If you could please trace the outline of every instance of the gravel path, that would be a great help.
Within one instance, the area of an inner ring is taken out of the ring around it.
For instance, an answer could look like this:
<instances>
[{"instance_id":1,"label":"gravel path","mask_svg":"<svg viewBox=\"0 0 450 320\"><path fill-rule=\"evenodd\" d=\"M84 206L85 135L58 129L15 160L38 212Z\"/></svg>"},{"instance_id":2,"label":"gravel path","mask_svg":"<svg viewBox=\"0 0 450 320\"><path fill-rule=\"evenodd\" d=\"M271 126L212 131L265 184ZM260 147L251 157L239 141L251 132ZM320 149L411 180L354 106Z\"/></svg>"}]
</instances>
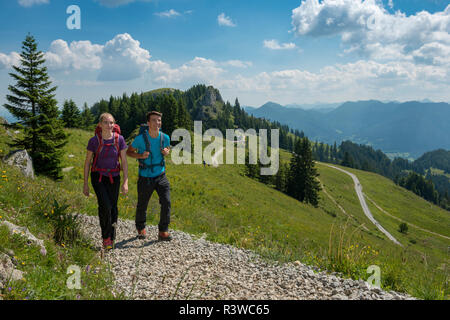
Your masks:
<instances>
[{"instance_id":1,"label":"gravel path","mask_svg":"<svg viewBox=\"0 0 450 320\"><path fill-rule=\"evenodd\" d=\"M157 242L157 226L147 226L148 240L137 240L134 221L119 219L115 249L105 253L104 258L111 263L115 279L115 290L133 299L253 299L257 300L262 299L274 300L279 299L362 299L379 300L390 299L401 300L414 298L400 293L383 291L377 288L370 288L366 282L340 278L333 275L327 275L322 272L316 273L309 267L298 262L285 264L268 262L251 251L239 249L228 245L213 243L202 238L198 239L181 231L170 230L174 239L170 242ZM83 232L92 239L97 247L101 247L100 230L98 217L80 215Z\"/></svg>"},{"instance_id":2,"label":"gravel path","mask_svg":"<svg viewBox=\"0 0 450 320\"><path fill-rule=\"evenodd\" d=\"M362 191L362 187L358 179L354 174L350 172L332 165L329 165L324 163L324 165L338 170L345 173L351 177L354 182L355 191L356 191L359 200L364 213L373 224L392 241L396 244L402 247L403 247L403 245L383 227L382 228L381 224L376 221L371 212L364 198L363 192Z\"/></svg>"}]
</instances>

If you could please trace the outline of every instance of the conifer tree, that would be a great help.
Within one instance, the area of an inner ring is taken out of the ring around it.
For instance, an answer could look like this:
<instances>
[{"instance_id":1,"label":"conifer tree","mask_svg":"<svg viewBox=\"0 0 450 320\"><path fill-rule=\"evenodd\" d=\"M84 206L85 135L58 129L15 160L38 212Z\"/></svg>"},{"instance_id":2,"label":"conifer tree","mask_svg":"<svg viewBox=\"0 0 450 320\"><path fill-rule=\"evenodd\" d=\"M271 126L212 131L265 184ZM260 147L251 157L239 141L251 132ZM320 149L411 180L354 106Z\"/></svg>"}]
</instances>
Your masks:
<instances>
[{"instance_id":1,"label":"conifer tree","mask_svg":"<svg viewBox=\"0 0 450 320\"><path fill-rule=\"evenodd\" d=\"M318 193L320 190L319 182L315 179L318 175L317 170L314 166L314 162L312 158L311 144L307 138L301 138L296 140L294 150L294 154L292 155L287 181L287 194L302 202L310 203L316 207L318 204Z\"/></svg>"},{"instance_id":2,"label":"conifer tree","mask_svg":"<svg viewBox=\"0 0 450 320\"><path fill-rule=\"evenodd\" d=\"M32 158L35 172L56 179L61 179L61 168L62 148L67 142L67 137L63 129L61 120L58 119L59 113L54 93L57 87L52 87L47 72L47 68L42 65L45 63L44 54L38 50L35 38L29 34L23 42L20 66L13 66L15 73L8 73L16 81L16 85L9 85L8 89L11 93L6 96L7 102L4 107L19 120L15 126L23 129L23 135L14 138L10 146L26 149Z\"/></svg>"},{"instance_id":3,"label":"conifer tree","mask_svg":"<svg viewBox=\"0 0 450 320\"><path fill-rule=\"evenodd\" d=\"M62 116L61 118L66 128L79 128L80 126L81 118L80 111L73 100L71 99L68 101L66 100L63 105Z\"/></svg>"},{"instance_id":4,"label":"conifer tree","mask_svg":"<svg viewBox=\"0 0 450 320\"><path fill-rule=\"evenodd\" d=\"M87 105L87 103L84 103L83 110L80 116L80 124L81 128L85 129L89 129L93 124L94 122L94 118L90 110Z\"/></svg>"}]
</instances>

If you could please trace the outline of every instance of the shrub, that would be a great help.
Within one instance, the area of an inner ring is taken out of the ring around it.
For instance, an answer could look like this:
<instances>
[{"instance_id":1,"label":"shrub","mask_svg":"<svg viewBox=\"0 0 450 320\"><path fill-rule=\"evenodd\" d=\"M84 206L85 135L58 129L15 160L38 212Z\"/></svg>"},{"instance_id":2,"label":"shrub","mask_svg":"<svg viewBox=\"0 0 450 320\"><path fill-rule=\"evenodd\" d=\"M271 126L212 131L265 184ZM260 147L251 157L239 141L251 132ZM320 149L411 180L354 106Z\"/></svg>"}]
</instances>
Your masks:
<instances>
[{"instance_id":1,"label":"shrub","mask_svg":"<svg viewBox=\"0 0 450 320\"><path fill-rule=\"evenodd\" d=\"M399 232L406 234L408 231L408 227L406 223L401 223L399 226Z\"/></svg>"}]
</instances>

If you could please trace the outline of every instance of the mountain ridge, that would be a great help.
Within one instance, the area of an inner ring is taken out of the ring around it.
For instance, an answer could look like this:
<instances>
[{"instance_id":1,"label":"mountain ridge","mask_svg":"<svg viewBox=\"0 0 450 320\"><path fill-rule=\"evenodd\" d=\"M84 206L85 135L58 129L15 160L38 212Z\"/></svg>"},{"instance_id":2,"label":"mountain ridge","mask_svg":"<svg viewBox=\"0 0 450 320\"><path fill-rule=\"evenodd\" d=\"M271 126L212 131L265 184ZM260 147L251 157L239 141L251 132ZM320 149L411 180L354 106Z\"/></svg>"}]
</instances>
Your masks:
<instances>
[{"instance_id":1,"label":"mountain ridge","mask_svg":"<svg viewBox=\"0 0 450 320\"><path fill-rule=\"evenodd\" d=\"M349 140L356 143L367 144L388 154L393 153L409 154L411 158L416 158L426 152L441 148L450 149L450 124L444 119L450 119L450 104L443 102L428 102L410 101L401 103L395 102L386 103L376 100L346 102L329 112L323 113L313 110L305 110L297 108L287 108L272 102L269 109L265 104L259 108L253 109L246 109L246 111L256 117L262 117L288 125L294 129L302 130L312 140L316 140L331 144Z\"/></svg>"}]
</instances>

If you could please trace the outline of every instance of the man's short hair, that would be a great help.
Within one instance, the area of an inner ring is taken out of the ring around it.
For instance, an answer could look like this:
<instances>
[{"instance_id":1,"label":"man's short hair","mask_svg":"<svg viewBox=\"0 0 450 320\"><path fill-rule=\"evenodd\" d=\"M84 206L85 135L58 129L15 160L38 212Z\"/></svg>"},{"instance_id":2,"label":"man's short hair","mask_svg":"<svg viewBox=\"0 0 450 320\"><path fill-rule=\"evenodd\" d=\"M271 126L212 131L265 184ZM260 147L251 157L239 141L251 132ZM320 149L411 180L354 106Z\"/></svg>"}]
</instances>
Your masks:
<instances>
[{"instance_id":1,"label":"man's short hair","mask_svg":"<svg viewBox=\"0 0 450 320\"><path fill-rule=\"evenodd\" d=\"M150 122L150 117L153 115L158 115L156 116L162 117L162 113L155 111L150 111L149 113L148 111L146 118L148 123L149 120Z\"/></svg>"}]
</instances>

